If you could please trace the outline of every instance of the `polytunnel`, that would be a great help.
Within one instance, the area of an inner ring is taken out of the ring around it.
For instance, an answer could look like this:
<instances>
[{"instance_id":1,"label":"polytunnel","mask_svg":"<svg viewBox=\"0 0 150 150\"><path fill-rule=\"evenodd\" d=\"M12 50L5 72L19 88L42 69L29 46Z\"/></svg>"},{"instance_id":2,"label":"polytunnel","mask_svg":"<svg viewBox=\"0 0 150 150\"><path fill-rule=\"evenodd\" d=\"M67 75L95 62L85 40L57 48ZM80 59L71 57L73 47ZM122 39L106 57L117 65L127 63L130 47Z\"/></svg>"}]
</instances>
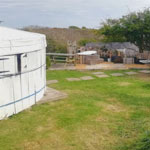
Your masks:
<instances>
[{"instance_id":1,"label":"polytunnel","mask_svg":"<svg viewBox=\"0 0 150 150\"><path fill-rule=\"evenodd\" d=\"M46 57L45 59L46 53L46 39L45 35L18 30L4 27L0 27L0 120L1 120L14 114L16 114L30 107L35 104L43 97L46 87Z\"/></svg>"}]
</instances>

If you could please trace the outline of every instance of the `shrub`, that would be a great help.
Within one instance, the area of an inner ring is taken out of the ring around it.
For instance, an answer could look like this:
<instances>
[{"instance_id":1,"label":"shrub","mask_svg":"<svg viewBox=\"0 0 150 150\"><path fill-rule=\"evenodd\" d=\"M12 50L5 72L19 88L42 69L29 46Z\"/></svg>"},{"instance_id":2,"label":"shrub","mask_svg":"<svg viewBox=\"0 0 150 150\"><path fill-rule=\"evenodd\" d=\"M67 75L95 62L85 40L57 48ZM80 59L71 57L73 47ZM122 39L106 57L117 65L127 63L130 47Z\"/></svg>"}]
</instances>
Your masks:
<instances>
[{"instance_id":1,"label":"shrub","mask_svg":"<svg viewBox=\"0 0 150 150\"><path fill-rule=\"evenodd\" d=\"M67 46L66 45L55 41L55 40L48 38L47 39L47 53L51 52L52 53L67 53Z\"/></svg>"},{"instance_id":2,"label":"shrub","mask_svg":"<svg viewBox=\"0 0 150 150\"><path fill-rule=\"evenodd\" d=\"M46 56L46 69L49 69L51 65L51 61L49 56Z\"/></svg>"}]
</instances>

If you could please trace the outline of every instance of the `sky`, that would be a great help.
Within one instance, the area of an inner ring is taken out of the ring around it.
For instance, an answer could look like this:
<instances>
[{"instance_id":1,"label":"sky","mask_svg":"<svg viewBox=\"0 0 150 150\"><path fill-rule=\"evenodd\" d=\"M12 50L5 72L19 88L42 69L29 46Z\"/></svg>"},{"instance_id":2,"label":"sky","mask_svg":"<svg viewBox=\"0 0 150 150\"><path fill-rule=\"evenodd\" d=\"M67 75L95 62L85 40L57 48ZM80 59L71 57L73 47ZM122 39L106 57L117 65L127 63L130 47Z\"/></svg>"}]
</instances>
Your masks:
<instances>
[{"instance_id":1,"label":"sky","mask_svg":"<svg viewBox=\"0 0 150 150\"><path fill-rule=\"evenodd\" d=\"M32 25L44 26L49 27L67 27L73 25L78 26L80 27L85 26L89 28L97 28L100 26L100 22L102 22L106 19L111 18L118 18L129 13L130 12L141 10L150 7L150 0L0 0L0 20L5 21L0 25L11 27L20 28Z\"/></svg>"}]
</instances>

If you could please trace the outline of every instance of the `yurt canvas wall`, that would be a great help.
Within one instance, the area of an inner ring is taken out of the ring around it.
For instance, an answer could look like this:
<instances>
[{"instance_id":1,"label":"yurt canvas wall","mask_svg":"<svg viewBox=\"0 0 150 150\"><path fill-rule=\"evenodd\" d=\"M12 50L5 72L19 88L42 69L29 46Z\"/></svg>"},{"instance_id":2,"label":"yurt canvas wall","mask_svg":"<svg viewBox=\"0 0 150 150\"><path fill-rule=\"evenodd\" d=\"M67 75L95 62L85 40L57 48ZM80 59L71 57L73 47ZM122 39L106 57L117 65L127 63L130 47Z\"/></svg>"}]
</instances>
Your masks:
<instances>
[{"instance_id":1,"label":"yurt canvas wall","mask_svg":"<svg viewBox=\"0 0 150 150\"><path fill-rule=\"evenodd\" d=\"M46 47L46 39L44 35L22 31L1 27L0 28L0 119L7 117L20 112L23 110L28 108L33 105L40 100L43 96L45 91L46 83L46 63L45 59Z\"/></svg>"}]
</instances>

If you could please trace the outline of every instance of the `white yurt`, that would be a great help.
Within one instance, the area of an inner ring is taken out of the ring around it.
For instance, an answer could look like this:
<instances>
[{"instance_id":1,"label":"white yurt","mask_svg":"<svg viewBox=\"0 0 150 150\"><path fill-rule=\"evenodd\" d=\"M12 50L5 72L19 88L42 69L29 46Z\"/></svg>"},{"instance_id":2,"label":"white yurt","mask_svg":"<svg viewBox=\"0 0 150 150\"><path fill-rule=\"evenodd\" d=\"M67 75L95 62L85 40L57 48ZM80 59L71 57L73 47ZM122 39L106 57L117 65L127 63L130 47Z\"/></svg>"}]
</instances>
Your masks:
<instances>
[{"instance_id":1,"label":"white yurt","mask_svg":"<svg viewBox=\"0 0 150 150\"><path fill-rule=\"evenodd\" d=\"M43 97L46 87L46 39L45 35L17 30L4 27L0 27L0 120L1 120L14 114L21 112L21 111L30 107L35 104Z\"/></svg>"}]
</instances>

